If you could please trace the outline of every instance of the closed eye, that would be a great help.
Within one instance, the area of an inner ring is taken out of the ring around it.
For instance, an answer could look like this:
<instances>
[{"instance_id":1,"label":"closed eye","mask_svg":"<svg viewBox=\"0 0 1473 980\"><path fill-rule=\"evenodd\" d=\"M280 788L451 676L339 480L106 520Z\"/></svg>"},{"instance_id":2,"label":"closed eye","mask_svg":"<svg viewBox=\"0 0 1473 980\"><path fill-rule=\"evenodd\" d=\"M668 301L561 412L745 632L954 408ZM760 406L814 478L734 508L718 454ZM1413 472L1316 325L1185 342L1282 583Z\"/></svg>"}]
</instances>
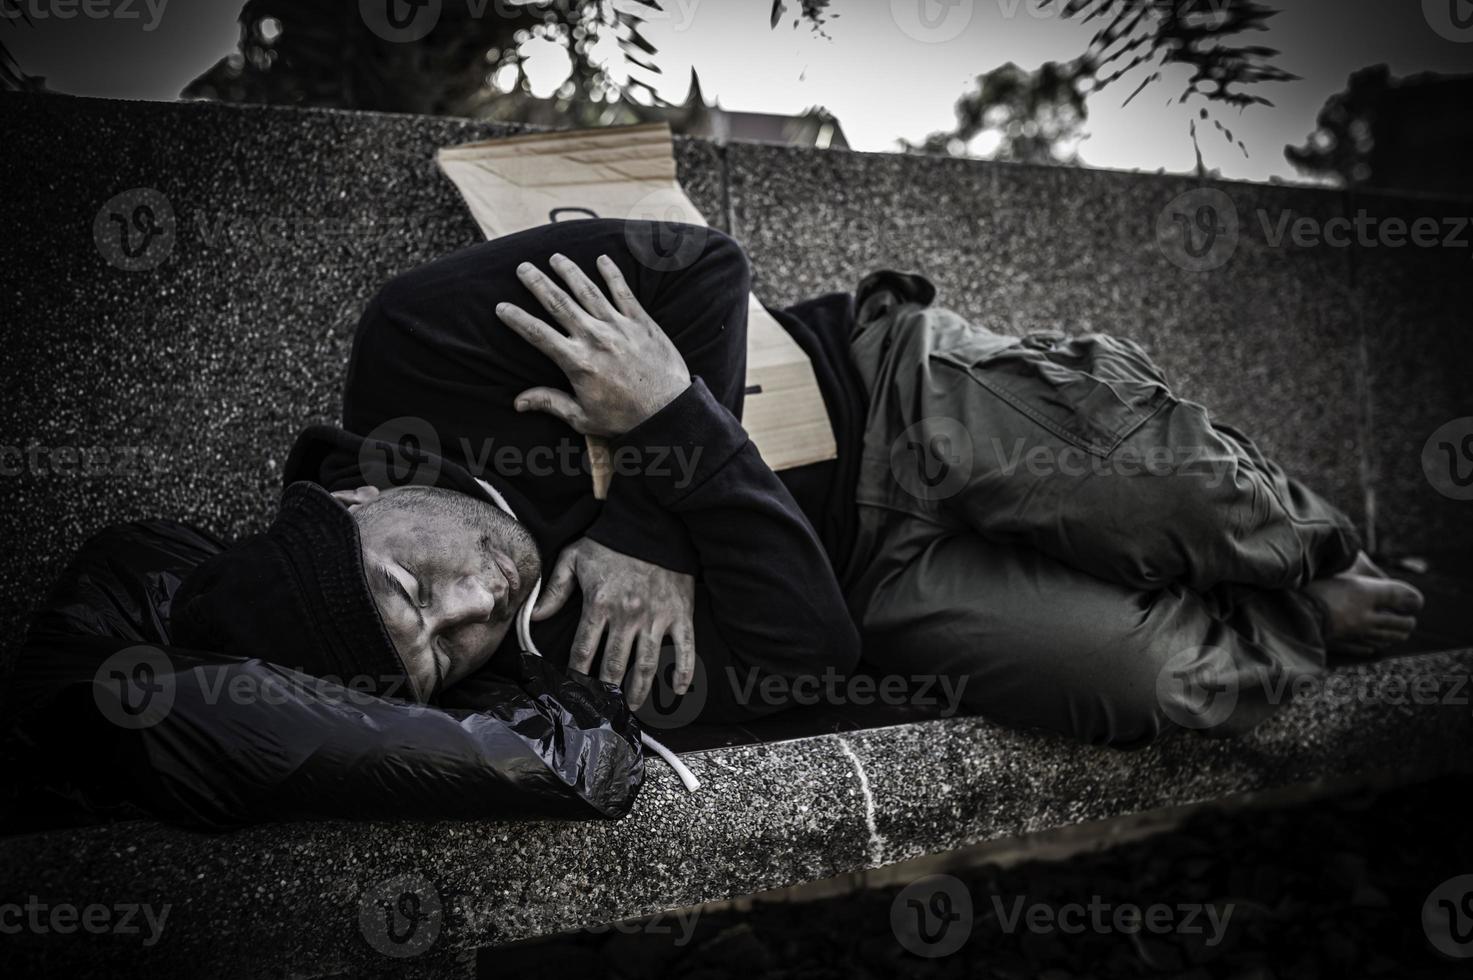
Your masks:
<instances>
[{"instance_id":1,"label":"closed eye","mask_svg":"<svg viewBox=\"0 0 1473 980\"><path fill-rule=\"evenodd\" d=\"M410 593L402 581L390 571L387 564L380 569L384 579L394 593L402 597L414 612L422 628L424 620L421 604Z\"/></svg>"}]
</instances>

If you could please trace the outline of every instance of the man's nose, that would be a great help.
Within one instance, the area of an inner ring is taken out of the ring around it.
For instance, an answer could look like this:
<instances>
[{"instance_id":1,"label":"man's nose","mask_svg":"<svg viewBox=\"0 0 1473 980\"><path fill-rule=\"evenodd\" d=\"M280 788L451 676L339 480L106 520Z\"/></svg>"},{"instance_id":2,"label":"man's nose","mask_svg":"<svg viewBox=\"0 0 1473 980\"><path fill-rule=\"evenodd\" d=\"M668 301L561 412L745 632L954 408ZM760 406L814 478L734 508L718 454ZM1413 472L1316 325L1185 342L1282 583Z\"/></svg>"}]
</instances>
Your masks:
<instances>
[{"instance_id":1,"label":"man's nose","mask_svg":"<svg viewBox=\"0 0 1473 980\"><path fill-rule=\"evenodd\" d=\"M459 625L492 621L498 606L504 602L508 584L492 575L481 576L465 576L459 579L446 597L443 613L448 625Z\"/></svg>"}]
</instances>

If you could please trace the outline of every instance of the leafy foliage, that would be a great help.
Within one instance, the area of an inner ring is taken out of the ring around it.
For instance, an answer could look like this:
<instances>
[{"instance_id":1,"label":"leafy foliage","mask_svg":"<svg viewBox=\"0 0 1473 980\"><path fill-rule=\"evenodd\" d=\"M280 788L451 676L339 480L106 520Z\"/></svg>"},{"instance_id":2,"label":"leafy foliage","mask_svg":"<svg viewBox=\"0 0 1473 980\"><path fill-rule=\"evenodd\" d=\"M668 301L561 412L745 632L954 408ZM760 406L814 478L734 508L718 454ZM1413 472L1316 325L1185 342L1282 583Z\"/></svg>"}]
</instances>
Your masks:
<instances>
[{"instance_id":1,"label":"leafy foliage","mask_svg":"<svg viewBox=\"0 0 1473 980\"><path fill-rule=\"evenodd\" d=\"M640 9L658 10L657 4L640 0L620 0L620 9L610 0L486 0L485 4L443 3L438 20L426 36L415 42L390 42L372 31L359 14L358 4L341 0L247 0L240 16L240 48L189 85L184 95L240 102L311 105L353 109L440 114L474 114L490 95L526 92L521 45L535 38L548 40L566 51L571 67L565 89L593 101L615 101L651 87L638 77L617 84L593 55L594 46L603 38L615 37L631 67L658 74L650 59L655 49L640 33ZM494 85L506 69L512 81Z\"/></svg>"},{"instance_id":2,"label":"leafy foliage","mask_svg":"<svg viewBox=\"0 0 1473 980\"><path fill-rule=\"evenodd\" d=\"M1055 9L1060 17L1098 25L1084 54L1066 65L1050 63L1029 75L1011 64L981 75L956 104L957 126L951 131L933 134L919 144L901 144L912 150L965 155L973 137L998 127L1004 138L996 158L1040 162L1070 162L1061 158L1062 145L1076 138L1087 114L1083 104L1088 95L1116 85L1135 83L1124 100L1127 105L1150 86L1164 82L1167 72L1179 67L1190 70L1183 88L1173 99L1181 104L1198 98L1205 104L1190 129L1195 144L1199 120L1247 153L1243 144L1205 106L1240 108L1272 104L1256 87L1264 83L1292 81L1297 77L1275 66L1278 50L1242 41L1246 34L1265 31L1276 10L1258 0L1035 0L1040 10ZM803 13L821 26L834 0L818 0L803 4ZM1055 144L1044 145L1051 134Z\"/></svg>"},{"instance_id":3,"label":"leafy foliage","mask_svg":"<svg viewBox=\"0 0 1473 980\"><path fill-rule=\"evenodd\" d=\"M1331 96L1317 117L1317 126L1302 147L1286 147L1285 156L1301 173L1332 177L1348 187L1369 182L1373 176L1371 158L1374 148L1375 125L1383 103L1392 83L1388 67L1383 64L1359 70L1352 74L1347 89Z\"/></svg>"},{"instance_id":4,"label":"leafy foliage","mask_svg":"<svg viewBox=\"0 0 1473 980\"><path fill-rule=\"evenodd\" d=\"M975 87L963 95L956 105L957 126L953 131L934 133L918 145L902 141L902 148L912 152L965 155L974 139L983 134L993 134L1001 138L996 150L989 155L996 160L1040 164L1077 163L1077 155L1068 147L1082 138L1082 129L1088 115L1079 62L1060 65L1050 61L1031 73L1010 62L978 77Z\"/></svg>"},{"instance_id":5,"label":"leafy foliage","mask_svg":"<svg viewBox=\"0 0 1473 980\"><path fill-rule=\"evenodd\" d=\"M24 72L2 39L0 39L0 91L39 91L44 89L44 79L29 75ZM18 7L19 19L29 25L34 24L24 7ZM17 18L12 15L10 23L15 23Z\"/></svg>"}]
</instances>

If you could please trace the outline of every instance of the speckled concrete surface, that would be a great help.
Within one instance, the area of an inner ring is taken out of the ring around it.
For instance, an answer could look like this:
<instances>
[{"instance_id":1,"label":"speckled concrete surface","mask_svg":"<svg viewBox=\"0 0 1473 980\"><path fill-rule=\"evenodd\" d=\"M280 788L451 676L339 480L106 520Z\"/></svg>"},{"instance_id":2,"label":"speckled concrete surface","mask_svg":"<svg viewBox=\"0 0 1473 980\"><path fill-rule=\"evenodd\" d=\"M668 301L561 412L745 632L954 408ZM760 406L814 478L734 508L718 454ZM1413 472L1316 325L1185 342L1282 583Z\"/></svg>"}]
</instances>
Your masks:
<instances>
[{"instance_id":1,"label":"speckled concrete surface","mask_svg":"<svg viewBox=\"0 0 1473 980\"><path fill-rule=\"evenodd\" d=\"M458 194L433 165L435 149L513 130L459 120L321 111L6 95L0 102L5 151L6 234L0 236L5 281L0 316L6 339L0 346L0 446L20 449L0 460L0 539L8 543L0 575L0 668L6 667L26 614L84 537L110 523L154 516L182 518L233 538L267 522L279 488L280 467L296 433L308 423L336 420L352 333L364 303L384 279L480 238ZM166 198L175 220L174 248L155 268L127 272L108 262L94 238L94 219L114 194L149 188ZM677 153L683 182L709 221L724 225L721 170L712 146L680 140Z\"/></svg>"},{"instance_id":2,"label":"speckled concrete surface","mask_svg":"<svg viewBox=\"0 0 1473 980\"><path fill-rule=\"evenodd\" d=\"M1208 405L1216 417L1248 431L1294 475L1306 479L1358 521L1364 521L1359 427L1359 334L1343 250L1271 248L1258 218L1259 209L1273 217L1290 212L1326 218L1340 213L1341 198L1332 192L1223 182L1208 185L1226 196L1237 217L1236 246L1220 245L1200 264L1187 257L1176 239L1158 237L1157 222L1169 206L1193 215L1195 182L1182 178L987 163L734 145L727 154L736 233L753 255L759 296L769 302L791 302L818 291L850 288L870 269L886 265L923 271L937 283L941 302L999 333L1100 331L1133 337L1152 353L1181 395Z\"/></svg>"},{"instance_id":3,"label":"speckled concrete surface","mask_svg":"<svg viewBox=\"0 0 1473 980\"><path fill-rule=\"evenodd\" d=\"M432 168L433 149L499 131L466 121L196 105L167 106L10 95L0 100L8 226L25 230L0 236L6 341L0 348L0 444L59 450L0 479L0 527L9 559L0 570L0 635L8 652L26 610L83 536L110 522L167 513L233 536L259 526L271 511L283 455L300 425L336 417L341 376L357 311L383 278L477 238L452 188ZM420 975L469 973L472 948L850 871L1015 833L1370 769L1460 764L1473 722L1468 706L1415 707L1307 700L1241 741L1178 738L1126 755L960 719L692 755L707 789L689 797L657 766L633 815L618 824L498 823L290 824L207 838L144 823L0 840L0 900L171 904L162 941L144 949L136 937L27 934L7 945L20 966L109 975L139 965L166 975L270 976L397 972L356 925L365 892L394 874L423 874L444 904L438 940L409 966ZM1255 213L1334 216L1346 205L1335 193L1221 184L1241 223L1231 254L1208 253L1210 267L1159 244L1156 220L1196 185L1177 179L741 146L717 150L681 143L682 179L703 211L720 225L729 193L737 231L753 251L761 296L777 303L844 286L879 263L919 267L934 275L948 302L997 330L1109 330L1135 336L1158 356L1182 390L1252 431L1289 466L1364 520L1362 463L1371 458L1374 485L1427 502L1392 524L1399 542L1455 541L1470 525L1450 503L1427 498L1405 456L1431 422L1455 415L1466 393L1466 286L1455 288L1404 253L1363 260L1358 251L1272 247ZM158 190L177 218L173 252L157 268L130 273L108 264L93 238L93 220L111 196L137 187ZM1375 677L1467 675L1473 654L1396 661L1371 670ZM1374 405L1377 440L1364 437L1366 404ZM1397 338L1363 357L1363 338Z\"/></svg>"},{"instance_id":4,"label":"speckled concrete surface","mask_svg":"<svg viewBox=\"0 0 1473 980\"><path fill-rule=\"evenodd\" d=\"M1460 202L1417 201L1362 193L1351 200L1352 212L1363 211L1392 242L1402 240L1387 219L1432 220L1438 229L1435 245L1386 245L1355 251L1354 294L1367 337L1370 407L1375 432L1370 459L1382 542L1386 548L1409 552L1473 547L1473 490L1442 482L1441 492L1428 478L1423 463L1448 474L1446 452L1428 441L1441 429L1437 444L1449 440L1455 444L1473 433L1473 223L1473 198ZM1473 472L1473 455L1458 461L1462 477Z\"/></svg>"},{"instance_id":5,"label":"speckled concrete surface","mask_svg":"<svg viewBox=\"0 0 1473 980\"><path fill-rule=\"evenodd\" d=\"M955 719L765 745L720 749L686 756L705 787L689 796L666 768L655 766L633 813L618 823L520 822L324 823L266 826L219 836L197 835L145 822L0 840L0 901L171 905L159 942L144 950L137 937L24 934L7 938L6 958L27 970L44 966L78 976L144 972L154 976L361 976L393 966L359 925L360 906L376 884L399 875L420 875L441 901L435 942L410 962L427 975L465 966L466 950L830 876L1001 837L1323 778L1390 770L1404 777L1468 766L1465 749L1473 729L1465 687L1459 704L1390 704L1320 698L1298 701L1246 738L1231 743L1184 735L1133 753L1083 747L1057 738L1007 731L977 719ZM1353 671L1387 700L1406 699L1420 679L1455 701L1452 680L1473 671L1473 652L1398 660Z\"/></svg>"}]
</instances>

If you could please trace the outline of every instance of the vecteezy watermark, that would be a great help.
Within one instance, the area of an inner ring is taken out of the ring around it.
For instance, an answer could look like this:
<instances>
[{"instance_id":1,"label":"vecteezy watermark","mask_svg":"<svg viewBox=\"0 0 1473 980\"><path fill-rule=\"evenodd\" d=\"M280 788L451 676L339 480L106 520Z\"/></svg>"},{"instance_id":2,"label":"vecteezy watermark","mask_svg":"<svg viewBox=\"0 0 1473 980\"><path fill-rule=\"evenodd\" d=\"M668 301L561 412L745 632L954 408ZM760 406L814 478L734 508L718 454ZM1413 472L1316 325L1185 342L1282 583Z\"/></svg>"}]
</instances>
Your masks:
<instances>
[{"instance_id":1,"label":"vecteezy watermark","mask_svg":"<svg viewBox=\"0 0 1473 980\"><path fill-rule=\"evenodd\" d=\"M172 708L175 694L174 666L169 656L155 646L139 645L118 651L107 658L94 673L93 688L94 700L102 716L122 729L139 730L151 727L164 719Z\"/></svg>"},{"instance_id":2,"label":"vecteezy watermark","mask_svg":"<svg viewBox=\"0 0 1473 980\"><path fill-rule=\"evenodd\" d=\"M0 903L0 935L14 935L26 932L39 935L69 935L80 932L97 935L143 936L141 946L152 948L161 938L172 904L166 903L157 908L147 903L90 903L83 905L68 902L46 903L35 895L29 895L24 905L18 902Z\"/></svg>"},{"instance_id":3,"label":"vecteezy watermark","mask_svg":"<svg viewBox=\"0 0 1473 980\"><path fill-rule=\"evenodd\" d=\"M590 476L595 470L629 478L644 476L671 480L677 490L692 485L704 450L702 446L624 445L588 444L585 440L565 437L551 444L519 445L488 436L478 441L460 435L451 447L451 455L477 478L564 477ZM382 422L369 433L359 450L359 470L365 484L381 488L433 485L440 473L445 448L434 425L422 417L404 416Z\"/></svg>"},{"instance_id":4,"label":"vecteezy watermark","mask_svg":"<svg viewBox=\"0 0 1473 980\"><path fill-rule=\"evenodd\" d=\"M683 191L676 187L655 191L639 199L623 216L626 221L625 238L631 253L642 266L656 272L672 272L689 268L703 255L712 236L710 228L696 218Z\"/></svg>"},{"instance_id":5,"label":"vecteezy watermark","mask_svg":"<svg viewBox=\"0 0 1473 980\"><path fill-rule=\"evenodd\" d=\"M435 943L442 929L444 913L440 895L433 883L422 874L410 873L386 879L365 890L360 899L358 911L359 929L366 941L380 953L393 958L407 958L419 955Z\"/></svg>"},{"instance_id":6,"label":"vecteezy watermark","mask_svg":"<svg viewBox=\"0 0 1473 980\"><path fill-rule=\"evenodd\" d=\"M1322 219L1285 210L1274 213L1261 208L1254 212L1266 244L1275 249L1291 245L1297 248L1314 248L1322 246L1342 248L1470 248L1470 219L1465 216L1430 217L1426 216L1410 219L1398 216L1378 216L1359 208L1353 216L1338 216Z\"/></svg>"},{"instance_id":7,"label":"vecteezy watermark","mask_svg":"<svg viewBox=\"0 0 1473 980\"><path fill-rule=\"evenodd\" d=\"M170 0L0 0L0 20L23 20L36 22L50 20L72 20L78 17L95 20L139 21L145 33L157 30Z\"/></svg>"},{"instance_id":8,"label":"vecteezy watermark","mask_svg":"<svg viewBox=\"0 0 1473 980\"><path fill-rule=\"evenodd\" d=\"M748 670L744 673L729 665L724 672L738 703L745 705L783 706L842 705L869 706L875 705L923 707L937 710L941 717L952 717L959 709L970 677L928 674L898 675L842 674L830 667L818 675L810 674L791 677Z\"/></svg>"},{"instance_id":9,"label":"vecteezy watermark","mask_svg":"<svg viewBox=\"0 0 1473 980\"><path fill-rule=\"evenodd\" d=\"M579 931L584 934L599 935L613 932L624 935L673 936L672 945L677 948L686 947L692 940L701 915L699 908L687 908L662 912L648 918L590 926Z\"/></svg>"},{"instance_id":10,"label":"vecteezy watermark","mask_svg":"<svg viewBox=\"0 0 1473 980\"><path fill-rule=\"evenodd\" d=\"M892 441L890 449L890 468L895 480L907 492L922 501L940 501L950 498L965 488L973 472L974 448L970 432L960 420L944 416L934 416L922 420L908 427Z\"/></svg>"},{"instance_id":11,"label":"vecteezy watermark","mask_svg":"<svg viewBox=\"0 0 1473 980\"><path fill-rule=\"evenodd\" d=\"M969 27L975 14L976 0L890 0L892 20L902 32L914 40L930 44L945 43L956 39Z\"/></svg>"},{"instance_id":12,"label":"vecteezy watermark","mask_svg":"<svg viewBox=\"0 0 1473 980\"><path fill-rule=\"evenodd\" d=\"M1473 874L1464 874L1447 879L1431 891L1424 902L1421 915L1424 932L1432 946L1445 956L1456 959L1473 958Z\"/></svg>"},{"instance_id":13,"label":"vecteezy watermark","mask_svg":"<svg viewBox=\"0 0 1473 980\"><path fill-rule=\"evenodd\" d=\"M134 272L156 269L172 255L177 235L175 212L168 198L154 188L134 188L122 192L105 202L96 214L93 224L94 241L103 260L123 271Z\"/></svg>"},{"instance_id":14,"label":"vecteezy watermark","mask_svg":"<svg viewBox=\"0 0 1473 980\"><path fill-rule=\"evenodd\" d=\"M360 675L351 677L317 676L268 664L224 667L180 662L158 647L138 645L113 653L95 670L92 687L95 702L102 716L122 729L139 730L155 726L168 716L185 690L192 701L205 706L232 705L282 705L307 699L326 704L367 704L379 697L413 698L408 679L401 675L382 676Z\"/></svg>"},{"instance_id":15,"label":"vecteezy watermark","mask_svg":"<svg viewBox=\"0 0 1473 980\"><path fill-rule=\"evenodd\" d=\"M1216 728L1229 720L1237 707L1239 692L1239 679L1231 653L1224 648L1203 646L1184 649L1170 657L1157 675L1156 689L1158 702L1169 719L1183 728L1202 731Z\"/></svg>"},{"instance_id":16,"label":"vecteezy watermark","mask_svg":"<svg viewBox=\"0 0 1473 980\"><path fill-rule=\"evenodd\" d=\"M1225 192L1216 188L1202 187L1181 194L1172 199L1156 217L1155 235L1158 248L1166 259L1183 270L1199 273L1213 271L1226 265L1238 248L1240 233L1238 210L1232 198Z\"/></svg>"},{"instance_id":17,"label":"vecteezy watermark","mask_svg":"<svg viewBox=\"0 0 1473 980\"><path fill-rule=\"evenodd\" d=\"M1205 946L1216 947L1223 940L1235 907L1231 902L1221 906L1201 903L1154 903L1144 906L1130 902L1112 902L1099 895L1091 896L1088 902L1067 902L1058 904L1030 901L1022 895L1006 902L1001 895L992 895L990 901L1003 933L1013 934L1024 928L1035 934L1057 933L1075 935L1086 933L1131 935L1144 932L1153 934L1206 935Z\"/></svg>"},{"instance_id":18,"label":"vecteezy watermark","mask_svg":"<svg viewBox=\"0 0 1473 980\"><path fill-rule=\"evenodd\" d=\"M711 698L715 685L721 685L724 703L776 709L794 706L909 706L929 709L941 717L951 717L961 709L970 675L925 675L843 674L829 667L821 673L789 676L727 666L713 674L697 653L691 682L684 696L676 693L674 680L675 664L673 644L662 649L648 698L634 714L646 727L667 730L693 723Z\"/></svg>"},{"instance_id":19,"label":"vecteezy watermark","mask_svg":"<svg viewBox=\"0 0 1473 980\"><path fill-rule=\"evenodd\" d=\"M526 0L359 0L359 11L365 25L377 36L392 43L414 43L427 37L438 25L448 9L463 4L464 17L475 20L491 17L526 18ZM663 0L659 3L639 7L639 17L644 21L668 23L673 31L681 33L690 27L700 0ZM576 12L584 0L553 0L537 4L539 8L559 11L565 15Z\"/></svg>"},{"instance_id":20,"label":"vecteezy watermark","mask_svg":"<svg viewBox=\"0 0 1473 980\"><path fill-rule=\"evenodd\" d=\"M38 477L78 477L86 479L109 477L129 477L146 474L156 475L164 471L167 462L165 456L149 447L125 446L51 446L32 444L24 447L0 445L0 477L17 477L23 475Z\"/></svg>"},{"instance_id":21,"label":"vecteezy watermark","mask_svg":"<svg viewBox=\"0 0 1473 980\"><path fill-rule=\"evenodd\" d=\"M152 187L137 187L116 194L99 208L93 219L93 238L101 258L108 264L126 273L156 270L177 255L217 252L243 252L267 256L284 252L294 243L308 242L316 252L335 244L350 256L367 256L379 249L384 242L414 235L425 219L412 215L386 215L372 211L337 214L280 214L213 211L201 208L179 211L169 197Z\"/></svg>"},{"instance_id":22,"label":"vecteezy watermark","mask_svg":"<svg viewBox=\"0 0 1473 980\"><path fill-rule=\"evenodd\" d=\"M1423 471L1430 484L1441 494L1451 499L1461 501L1473 501L1473 415L1449 421L1435 430L1424 445L1421 456Z\"/></svg>"},{"instance_id":23,"label":"vecteezy watermark","mask_svg":"<svg viewBox=\"0 0 1473 980\"><path fill-rule=\"evenodd\" d=\"M1473 3L1468 0L1422 0L1422 7L1425 19L1431 28L1444 39L1458 43L1466 43L1473 42Z\"/></svg>"},{"instance_id":24,"label":"vecteezy watermark","mask_svg":"<svg viewBox=\"0 0 1473 980\"><path fill-rule=\"evenodd\" d=\"M913 881L896 894L890 909L890 921L892 932L902 947L914 955L926 958L941 958L957 952L967 942L973 927L973 905L971 893L963 882L951 875L937 874Z\"/></svg>"},{"instance_id":25,"label":"vecteezy watermark","mask_svg":"<svg viewBox=\"0 0 1473 980\"><path fill-rule=\"evenodd\" d=\"M1209 447L1171 446L1152 446L1142 450L1131 447L1121 447L1106 455L1089 451L1080 446L1032 444L1025 438L1017 438L1007 447L1001 438L991 437L985 447L975 455L978 464L1004 476L1012 476L1021 471L1035 478L1060 477L1178 477L1199 479L1204 489L1217 489L1238 469L1238 461L1231 456Z\"/></svg>"}]
</instances>

